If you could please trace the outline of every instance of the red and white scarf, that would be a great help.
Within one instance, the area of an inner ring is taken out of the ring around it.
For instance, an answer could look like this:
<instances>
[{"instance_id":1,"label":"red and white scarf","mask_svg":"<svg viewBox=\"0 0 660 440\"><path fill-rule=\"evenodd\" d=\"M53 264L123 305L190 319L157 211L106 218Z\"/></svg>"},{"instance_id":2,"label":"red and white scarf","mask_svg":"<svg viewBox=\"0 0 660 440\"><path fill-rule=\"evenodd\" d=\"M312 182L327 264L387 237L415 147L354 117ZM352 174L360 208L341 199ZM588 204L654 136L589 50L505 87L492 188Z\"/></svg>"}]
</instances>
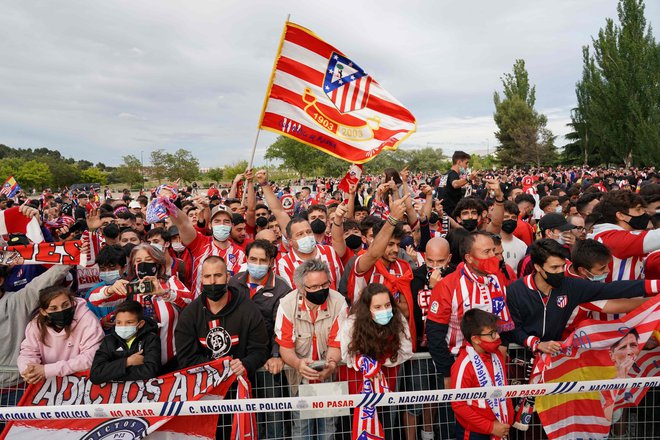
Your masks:
<instances>
[{"instance_id":1,"label":"red and white scarf","mask_svg":"<svg viewBox=\"0 0 660 440\"><path fill-rule=\"evenodd\" d=\"M258 440L258 434L256 422L256 418L254 413L237 413L233 416L231 439L234 440ZM249 381L242 376L238 376L237 379L238 388L237 393L237 399L251 399L251 385Z\"/></svg>"},{"instance_id":2,"label":"red and white scarf","mask_svg":"<svg viewBox=\"0 0 660 440\"><path fill-rule=\"evenodd\" d=\"M460 278L460 287L462 291L462 297L469 300L469 308L477 308L493 314L499 318L498 325L498 330L500 332L513 330L514 324L506 303L506 292L505 288L500 282L497 276L493 275L480 276L471 271L465 263L461 270L464 276Z\"/></svg>"},{"instance_id":3,"label":"red and white scarf","mask_svg":"<svg viewBox=\"0 0 660 440\"><path fill-rule=\"evenodd\" d=\"M475 371L480 387L501 387L505 386L505 379L503 366L497 354L493 353L490 354L493 366L494 377L492 377L483 361L477 352L470 346L466 346L467 355ZM506 398L496 398L494 399L485 399L489 407L493 412L499 422L505 424L510 424Z\"/></svg>"},{"instance_id":4,"label":"red and white scarf","mask_svg":"<svg viewBox=\"0 0 660 440\"><path fill-rule=\"evenodd\" d=\"M384 431L378 419L377 409L375 405L369 405L368 403L363 406L359 406L354 409L353 432L353 438L358 440L367 439L371 440L384 439ZM361 355L357 357L354 368L362 373L363 382L360 394L381 394L390 390L385 377L381 370L381 363L365 355ZM368 402L373 399L366 397L362 402Z\"/></svg>"}]
</instances>

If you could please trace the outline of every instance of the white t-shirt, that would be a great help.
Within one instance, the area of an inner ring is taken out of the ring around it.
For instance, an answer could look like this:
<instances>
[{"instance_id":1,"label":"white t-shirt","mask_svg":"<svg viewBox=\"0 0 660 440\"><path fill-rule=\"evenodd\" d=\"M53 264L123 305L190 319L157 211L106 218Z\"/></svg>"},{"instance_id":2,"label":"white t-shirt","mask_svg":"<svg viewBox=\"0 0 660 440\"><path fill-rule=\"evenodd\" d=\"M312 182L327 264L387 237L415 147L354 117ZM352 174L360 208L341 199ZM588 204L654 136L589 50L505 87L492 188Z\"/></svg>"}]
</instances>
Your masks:
<instances>
[{"instance_id":1,"label":"white t-shirt","mask_svg":"<svg viewBox=\"0 0 660 440\"><path fill-rule=\"evenodd\" d=\"M504 261L515 271L517 272L517 268L520 261L524 258L526 254L527 246L523 241L516 237L512 235L510 241L505 241L503 237L502 242Z\"/></svg>"}]
</instances>

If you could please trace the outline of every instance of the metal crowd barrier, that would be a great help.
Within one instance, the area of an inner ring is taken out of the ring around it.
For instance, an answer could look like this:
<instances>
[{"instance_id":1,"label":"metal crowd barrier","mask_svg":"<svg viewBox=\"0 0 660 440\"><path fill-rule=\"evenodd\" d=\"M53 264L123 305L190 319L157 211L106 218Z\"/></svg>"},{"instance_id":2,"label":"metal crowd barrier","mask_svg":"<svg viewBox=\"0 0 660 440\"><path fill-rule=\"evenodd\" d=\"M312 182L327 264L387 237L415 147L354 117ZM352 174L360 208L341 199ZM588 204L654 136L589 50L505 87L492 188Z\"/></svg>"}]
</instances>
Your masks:
<instances>
[{"instance_id":1,"label":"metal crowd barrier","mask_svg":"<svg viewBox=\"0 0 660 440\"><path fill-rule=\"evenodd\" d=\"M385 430L387 439L398 440L422 439L422 431L433 432L433 439L454 439L454 418L449 403L398 405L379 407L379 419ZM351 439L352 417L353 409L343 409L343 415L336 414L320 419L306 419L306 414L289 411L257 413L257 419L260 439L280 439L303 438L304 429L312 429L307 438L345 440ZM613 426L610 439L629 439L652 440L660 439L660 388L650 388L639 406L625 409L620 421ZM442 388L435 373L427 370L433 364L428 353L418 353L392 376L390 382L392 391L413 391L412 385L430 390ZM258 372L253 385L253 398L291 397L290 388L262 369ZM522 347L512 347L509 351L509 358L507 366L510 384L525 383L525 368L524 361L528 355ZM511 428L509 440L538 440L546 438L536 413L528 431L522 432ZM346 367L341 365L333 380L341 383L346 393L356 393L362 382L348 376ZM3 389L0 406L17 406L17 399L25 388L25 383ZM232 420L230 415L219 415L217 438L229 438ZM16 373L16 367L0 366L0 375L7 373Z\"/></svg>"}]
</instances>

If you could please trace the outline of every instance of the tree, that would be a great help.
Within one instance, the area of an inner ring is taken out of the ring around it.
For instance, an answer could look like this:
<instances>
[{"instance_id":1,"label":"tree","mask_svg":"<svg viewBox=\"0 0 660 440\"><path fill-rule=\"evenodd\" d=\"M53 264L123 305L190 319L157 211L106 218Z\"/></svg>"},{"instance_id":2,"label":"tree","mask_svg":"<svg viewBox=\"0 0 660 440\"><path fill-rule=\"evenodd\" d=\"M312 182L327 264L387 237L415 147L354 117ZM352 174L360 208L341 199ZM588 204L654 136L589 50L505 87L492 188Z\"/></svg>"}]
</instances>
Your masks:
<instances>
[{"instance_id":1,"label":"tree","mask_svg":"<svg viewBox=\"0 0 660 440\"><path fill-rule=\"evenodd\" d=\"M205 178L213 181L218 182L222 180L223 179L224 171L222 168L212 168L205 174Z\"/></svg>"},{"instance_id":2,"label":"tree","mask_svg":"<svg viewBox=\"0 0 660 440\"><path fill-rule=\"evenodd\" d=\"M276 159L282 161L282 167L294 170L298 173L300 178L306 175L312 175L316 169L321 167L324 160L326 160L329 156L321 151L293 139L283 136L279 136L275 142L269 146L264 157L267 159Z\"/></svg>"},{"instance_id":3,"label":"tree","mask_svg":"<svg viewBox=\"0 0 660 440\"><path fill-rule=\"evenodd\" d=\"M158 149L152 151L150 155L151 167L151 173L156 180L157 178L159 185L164 178L168 177L168 165L169 167L168 158L169 154L168 154L162 149Z\"/></svg>"},{"instance_id":4,"label":"tree","mask_svg":"<svg viewBox=\"0 0 660 440\"><path fill-rule=\"evenodd\" d=\"M126 156L122 156L123 163L116 169L114 173L116 178L119 182L127 183L132 186L143 183L142 162L138 158L133 155L128 155Z\"/></svg>"},{"instance_id":5,"label":"tree","mask_svg":"<svg viewBox=\"0 0 660 440\"><path fill-rule=\"evenodd\" d=\"M52 182L53 176L47 164L45 164L36 160L31 160L22 163L16 173L15 178L23 188L34 188L39 190L45 188Z\"/></svg>"},{"instance_id":6,"label":"tree","mask_svg":"<svg viewBox=\"0 0 660 440\"><path fill-rule=\"evenodd\" d=\"M81 180L85 183L98 183L104 186L107 182L107 173L95 167L89 167L81 172Z\"/></svg>"},{"instance_id":7,"label":"tree","mask_svg":"<svg viewBox=\"0 0 660 440\"><path fill-rule=\"evenodd\" d=\"M576 87L578 105L572 119L573 132L568 135L573 140L565 154L575 154L576 144L584 154L585 161L591 162L590 153L597 153L601 162L644 165L656 165L660 152L660 46L656 42L644 16L644 4L642 0L620 0L617 9L620 25L615 25L613 19L607 19L605 28L600 29L597 39L592 39L593 56L587 47L583 49L583 77Z\"/></svg>"},{"instance_id":8,"label":"tree","mask_svg":"<svg viewBox=\"0 0 660 440\"><path fill-rule=\"evenodd\" d=\"M229 180L233 180L237 175L245 172L249 163L245 159L234 164L225 166L223 173L225 179Z\"/></svg>"},{"instance_id":9,"label":"tree","mask_svg":"<svg viewBox=\"0 0 660 440\"><path fill-rule=\"evenodd\" d=\"M190 151L183 149L178 149L175 153L166 155L167 171L168 177L172 180L180 179L184 182L191 182L199 177L199 162Z\"/></svg>"},{"instance_id":10,"label":"tree","mask_svg":"<svg viewBox=\"0 0 660 440\"><path fill-rule=\"evenodd\" d=\"M524 60L519 59L514 62L513 73L506 73L502 78L503 90L503 98L498 92L494 92L494 100L495 108L494 119L499 129L495 134L500 143L496 148L497 159L501 163L509 165L526 165L531 158L549 158L553 156L554 142L539 142L543 130L546 130L547 118L534 110L535 98L535 86L530 85L529 79ZM554 139L551 133L545 133L543 138L547 140ZM535 151L530 155L525 149L535 145ZM547 151L541 151L545 148L551 148Z\"/></svg>"}]
</instances>

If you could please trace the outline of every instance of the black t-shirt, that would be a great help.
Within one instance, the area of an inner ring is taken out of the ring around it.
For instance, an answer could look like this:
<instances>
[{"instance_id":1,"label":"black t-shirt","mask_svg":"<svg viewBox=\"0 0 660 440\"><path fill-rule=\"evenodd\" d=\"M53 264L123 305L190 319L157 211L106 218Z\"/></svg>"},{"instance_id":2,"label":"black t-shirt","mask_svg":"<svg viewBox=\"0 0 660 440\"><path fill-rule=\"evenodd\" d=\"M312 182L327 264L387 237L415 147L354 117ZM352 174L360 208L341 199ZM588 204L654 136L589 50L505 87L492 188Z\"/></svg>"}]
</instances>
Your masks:
<instances>
[{"instance_id":1,"label":"black t-shirt","mask_svg":"<svg viewBox=\"0 0 660 440\"><path fill-rule=\"evenodd\" d=\"M454 169L450 169L448 173L443 197L443 207L445 211L448 215L453 216L454 209L458 203L461 198L462 194L462 188L453 188L453 182L460 179L459 175Z\"/></svg>"}]
</instances>

